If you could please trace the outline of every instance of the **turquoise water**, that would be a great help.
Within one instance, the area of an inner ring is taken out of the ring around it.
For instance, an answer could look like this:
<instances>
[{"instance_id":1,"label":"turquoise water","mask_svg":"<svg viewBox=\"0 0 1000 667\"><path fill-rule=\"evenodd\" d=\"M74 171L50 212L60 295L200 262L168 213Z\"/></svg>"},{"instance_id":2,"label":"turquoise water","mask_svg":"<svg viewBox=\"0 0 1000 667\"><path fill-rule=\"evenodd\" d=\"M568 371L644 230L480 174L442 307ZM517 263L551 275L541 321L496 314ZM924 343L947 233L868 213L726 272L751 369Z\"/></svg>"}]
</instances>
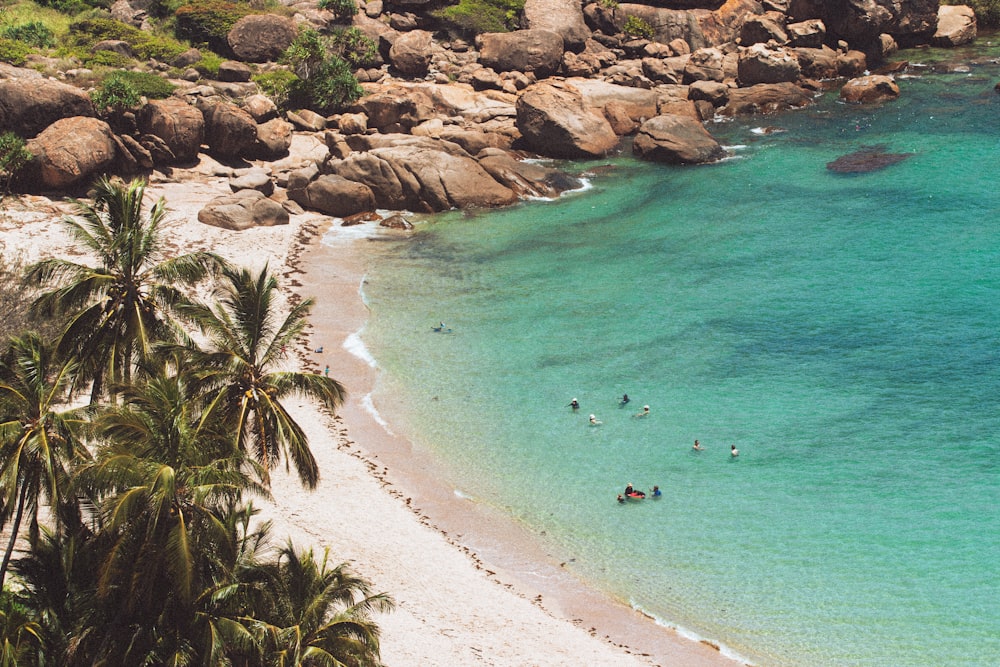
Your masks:
<instances>
[{"instance_id":1,"label":"turquoise water","mask_svg":"<svg viewBox=\"0 0 1000 667\"><path fill-rule=\"evenodd\" d=\"M589 169L591 189L553 202L534 202L499 212L443 215L422 224L410 239L382 243L365 289L373 313L363 339L385 372L373 400L385 418L442 461L448 484L478 501L500 507L539 534L584 577L639 608L762 665L994 665L1000 663L1000 192L996 184L1000 147L1000 66L986 61L966 72L901 79L902 99L878 108L846 107L831 93L807 111L710 127L735 157L715 166L680 168L641 164L626 157L570 168ZM831 174L827 161L877 143L912 157L879 172L857 175ZM664 489L663 499L620 505L614 499L627 483ZM994 55L982 46L974 52L910 55L914 60ZM758 125L780 126L784 133L756 134ZM647 419L632 416L646 403L652 410ZM577 414L566 407L573 396L583 405ZM442 319L453 334L430 331ZM588 427L590 412L604 424Z\"/></svg>"}]
</instances>

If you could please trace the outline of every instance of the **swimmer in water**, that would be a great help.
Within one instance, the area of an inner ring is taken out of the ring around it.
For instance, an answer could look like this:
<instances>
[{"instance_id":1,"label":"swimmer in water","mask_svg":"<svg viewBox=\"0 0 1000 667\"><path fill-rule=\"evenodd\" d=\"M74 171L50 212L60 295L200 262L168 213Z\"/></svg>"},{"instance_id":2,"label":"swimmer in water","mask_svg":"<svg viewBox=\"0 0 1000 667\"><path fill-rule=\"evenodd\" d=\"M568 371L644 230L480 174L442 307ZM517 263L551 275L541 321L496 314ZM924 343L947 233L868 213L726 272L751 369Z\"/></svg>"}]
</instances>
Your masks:
<instances>
[{"instance_id":1,"label":"swimmer in water","mask_svg":"<svg viewBox=\"0 0 1000 667\"><path fill-rule=\"evenodd\" d=\"M597 419L595 415L590 413L589 417L589 421L590 425L594 426L601 425L603 422Z\"/></svg>"},{"instance_id":2,"label":"swimmer in water","mask_svg":"<svg viewBox=\"0 0 1000 667\"><path fill-rule=\"evenodd\" d=\"M702 451L703 449L698 440L695 440L692 448L693 450Z\"/></svg>"},{"instance_id":3,"label":"swimmer in water","mask_svg":"<svg viewBox=\"0 0 1000 667\"><path fill-rule=\"evenodd\" d=\"M568 405L574 410L574 411L579 409L580 405L577 399L577 398L574 397Z\"/></svg>"},{"instance_id":4,"label":"swimmer in water","mask_svg":"<svg viewBox=\"0 0 1000 667\"><path fill-rule=\"evenodd\" d=\"M625 405L629 403L630 401L628 394L626 394L628 393L624 394L620 400L620 405L624 406Z\"/></svg>"},{"instance_id":5,"label":"swimmer in water","mask_svg":"<svg viewBox=\"0 0 1000 667\"><path fill-rule=\"evenodd\" d=\"M731 444L731 457L735 457L739 456L739 450L735 447L734 443L732 446Z\"/></svg>"},{"instance_id":6,"label":"swimmer in water","mask_svg":"<svg viewBox=\"0 0 1000 667\"><path fill-rule=\"evenodd\" d=\"M643 410L638 413L637 412L634 416L639 418L648 417L650 413L650 409L648 405L643 406Z\"/></svg>"}]
</instances>

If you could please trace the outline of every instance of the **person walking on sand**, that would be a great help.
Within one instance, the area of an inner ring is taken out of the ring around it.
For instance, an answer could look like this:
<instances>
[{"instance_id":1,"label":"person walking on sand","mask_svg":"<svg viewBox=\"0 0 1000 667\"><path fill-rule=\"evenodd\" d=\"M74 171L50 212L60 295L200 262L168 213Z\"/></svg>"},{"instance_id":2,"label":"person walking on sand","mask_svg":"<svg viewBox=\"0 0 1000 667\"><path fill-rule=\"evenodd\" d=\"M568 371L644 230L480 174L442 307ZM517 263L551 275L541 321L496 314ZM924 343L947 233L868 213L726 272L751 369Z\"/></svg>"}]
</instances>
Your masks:
<instances>
[{"instance_id":1,"label":"person walking on sand","mask_svg":"<svg viewBox=\"0 0 1000 667\"><path fill-rule=\"evenodd\" d=\"M739 456L739 451L736 447L734 443L731 446L731 457L735 457Z\"/></svg>"}]
</instances>

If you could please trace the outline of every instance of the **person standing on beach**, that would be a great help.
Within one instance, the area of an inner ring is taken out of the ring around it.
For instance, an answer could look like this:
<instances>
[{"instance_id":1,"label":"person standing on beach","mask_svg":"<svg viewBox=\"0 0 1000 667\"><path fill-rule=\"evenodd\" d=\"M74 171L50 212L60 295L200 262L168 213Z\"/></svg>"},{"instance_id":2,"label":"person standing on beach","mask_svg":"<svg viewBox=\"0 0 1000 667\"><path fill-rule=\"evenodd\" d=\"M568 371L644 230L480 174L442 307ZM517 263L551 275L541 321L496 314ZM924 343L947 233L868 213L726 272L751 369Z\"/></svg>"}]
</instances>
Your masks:
<instances>
[{"instance_id":1,"label":"person standing on beach","mask_svg":"<svg viewBox=\"0 0 1000 667\"><path fill-rule=\"evenodd\" d=\"M324 375L327 377L329 377L329 372L330 368L329 365L326 365L324 371Z\"/></svg>"}]
</instances>

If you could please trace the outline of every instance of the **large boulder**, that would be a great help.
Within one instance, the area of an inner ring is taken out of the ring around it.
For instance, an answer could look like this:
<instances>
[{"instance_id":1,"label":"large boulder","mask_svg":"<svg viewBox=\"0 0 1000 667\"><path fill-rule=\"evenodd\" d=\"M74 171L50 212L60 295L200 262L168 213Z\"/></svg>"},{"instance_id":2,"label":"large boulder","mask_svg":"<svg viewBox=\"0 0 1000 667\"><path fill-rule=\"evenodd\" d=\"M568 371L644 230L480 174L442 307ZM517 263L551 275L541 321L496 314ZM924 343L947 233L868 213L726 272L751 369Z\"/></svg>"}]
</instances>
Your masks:
<instances>
[{"instance_id":1,"label":"large boulder","mask_svg":"<svg viewBox=\"0 0 1000 667\"><path fill-rule=\"evenodd\" d=\"M277 60L294 40L298 33L297 25L293 19L273 14L251 14L240 19L234 24L227 35L227 42L237 58L242 61L259 63Z\"/></svg>"},{"instance_id":2,"label":"large boulder","mask_svg":"<svg viewBox=\"0 0 1000 667\"><path fill-rule=\"evenodd\" d=\"M202 223L231 230L238 231L259 226L271 226L289 224L289 213L278 203L268 198L261 192L251 189L244 189L231 195L227 195L211 200L198 214L198 220Z\"/></svg>"},{"instance_id":3,"label":"large boulder","mask_svg":"<svg viewBox=\"0 0 1000 667\"><path fill-rule=\"evenodd\" d=\"M522 24L525 29L534 30L545 30L561 35L566 49L573 51L581 51L592 33L585 23L581 0L526 0L522 13Z\"/></svg>"},{"instance_id":4,"label":"large boulder","mask_svg":"<svg viewBox=\"0 0 1000 667\"><path fill-rule=\"evenodd\" d=\"M683 74L683 82L688 84L694 81L704 80L722 82L725 78L725 55L719 48L707 47L698 49L690 54L684 67Z\"/></svg>"},{"instance_id":5,"label":"large boulder","mask_svg":"<svg viewBox=\"0 0 1000 667\"><path fill-rule=\"evenodd\" d=\"M729 90L729 99L725 106L718 110L721 115L728 116L734 116L768 114L806 106L813 102L813 95L809 92L793 83L786 82L775 84L759 84L750 87L733 89Z\"/></svg>"},{"instance_id":6,"label":"large boulder","mask_svg":"<svg viewBox=\"0 0 1000 667\"><path fill-rule=\"evenodd\" d=\"M807 48L820 48L823 44L826 34L826 28L822 21L818 19L812 19L787 25L786 30L789 40L791 46Z\"/></svg>"},{"instance_id":7,"label":"large boulder","mask_svg":"<svg viewBox=\"0 0 1000 667\"><path fill-rule=\"evenodd\" d=\"M700 164L715 161L724 156L724 151L721 146L708 132L700 122L686 116L672 115L662 115L653 118L642 124L633 142L633 153L641 159L672 164Z\"/></svg>"},{"instance_id":8,"label":"large boulder","mask_svg":"<svg viewBox=\"0 0 1000 667\"><path fill-rule=\"evenodd\" d=\"M43 188L57 190L72 189L82 185L88 185L92 179L110 167L116 158L117 144L110 126L103 121L92 117L75 117L57 120L37 136L27 142L27 148L34 156L30 167Z\"/></svg>"},{"instance_id":9,"label":"large boulder","mask_svg":"<svg viewBox=\"0 0 1000 667\"><path fill-rule=\"evenodd\" d=\"M266 160L274 160L288 155L292 140L292 125L283 119L275 118L256 126L256 141L252 153L255 158Z\"/></svg>"},{"instance_id":10,"label":"large boulder","mask_svg":"<svg viewBox=\"0 0 1000 667\"><path fill-rule=\"evenodd\" d=\"M778 44L785 44L789 39L784 27L785 15L778 12L767 12L766 14L749 16L740 29L740 41L743 46L748 46L760 43L767 43L772 41Z\"/></svg>"},{"instance_id":11,"label":"large boulder","mask_svg":"<svg viewBox=\"0 0 1000 667\"><path fill-rule=\"evenodd\" d=\"M849 80L841 89L839 97L847 103L863 104L879 103L896 99L900 93L899 87L891 77L884 75L870 75Z\"/></svg>"},{"instance_id":12,"label":"large boulder","mask_svg":"<svg viewBox=\"0 0 1000 667\"><path fill-rule=\"evenodd\" d=\"M420 212L437 212L454 208L495 207L513 204L518 200L513 190L499 183L471 157L434 149L424 145L399 145L374 149L363 153L353 153L344 159L327 165L330 171L352 181L365 184L372 189L377 207L398 210L408 210Z\"/></svg>"},{"instance_id":13,"label":"large boulder","mask_svg":"<svg viewBox=\"0 0 1000 667\"><path fill-rule=\"evenodd\" d=\"M205 121L202 113L198 108L174 97L161 100L151 100L140 111L137 118L140 131L144 134L154 136L161 140L169 151L170 160L182 163L194 160L200 151L205 135Z\"/></svg>"},{"instance_id":14,"label":"large boulder","mask_svg":"<svg viewBox=\"0 0 1000 667\"><path fill-rule=\"evenodd\" d=\"M388 54L390 63L403 75L413 77L421 77L427 74L434 53L431 33L423 30L413 30L397 37L390 48Z\"/></svg>"},{"instance_id":15,"label":"large boulder","mask_svg":"<svg viewBox=\"0 0 1000 667\"><path fill-rule=\"evenodd\" d=\"M800 75L800 66L798 58L792 51L782 48L770 48L763 44L755 44L747 48L741 49L738 62L738 78L741 86L751 86L762 83L767 84L796 81Z\"/></svg>"},{"instance_id":16,"label":"large boulder","mask_svg":"<svg viewBox=\"0 0 1000 667\"><path fill-rule=\"evenodd\" d=\"M564 83L543 83L528 88L517 100L517 127L526 143L531 150L546 156L562 158L588 158L605 156L617 148L619 140L617 135L605 117L587 108L580 92L574 86Z\"/></svg>"},{"instance_id":17,"label":"large boulder","mask_svg":"<svg viewBox=\"0 0 1000 667\"><path fill-rule=\"evenodd\" d=\"M557 72L561 64L564 50L563 37L557 33L547 30L531 29L533 30L520 30L508 33L483 33L478 38L481 64L498 72L516 71L523 72L533 72L539 78L547 77Z\"/></svg>"},{"instance_id":18,"label":"large boulder","mask_svg":"<svg viewBox=\"0 0 1000 667\"><path fill-rule=\"evenodd\" d=\"M202 110L205 117L207 145L210 153L222 159L232 159L250 155L258 139L257 125L252 116L246 111L231 103L206 104Z\"/></svg>"},{"instance_id":19,"label":"large boulder","mask_svg":"<svg viewBox=\"0 0 1000 667\"><path fill-rule=\"evenodd\" d=\"M363 183L350 180L335 174L324 174L309 182L304 188L288 189L288 197L305 208L318 211L336 217L347 217L363 212L374 211L376 207L373 190Z\"/></svg>"},{"instance_id":20,"label":"large boulder","mask_svg":"<svg viewBox=\"0 0 1000 667\"><path fill-rule=\"evenodd\" d=\"M798 60L802 76L815 79L832 79L840 75L840 69L839 60L840 54L824 44L821 48L798 48L794 50Z\"/></svg>"},{"instance_id":21,"label":"large boulder","mask_svg":"<svg viewBox=\"0 0 1000 667\"><path fill-rule=\"evenodd\" d=\"M390 132L411 128L436 115L435 106L427 95L420 90L410 88L394 87L364 96L351 107L350 111L356 113L364 113L368 119L367 126L373 128L378 128L380 132Z\"/></svg>"},{"instance_id":22,"label":"large boulder","mask_svg":"<svg viewBox=\"0 0 1000 667\"><path fill-rule=\"evenodd\" d=\"M970 7L963 5L943 5L939 7L937 28L932 38L932 45L949 48L972 42L977 37L977 24L974 11Z\"/></svg>"},{"instance_id":23,"label":"large boulder","mask_svg":"<svg viewBox=\"0 0 1000 667\"><path fill-rule=\"evenodd\" d=\"M0 132L11 131L23 137L33 137L54 122L64 118L95 115L92 103L88 95L79 88L50 79L35 79L11 78L0 80Z\"/></svg>"}]
</instances>

